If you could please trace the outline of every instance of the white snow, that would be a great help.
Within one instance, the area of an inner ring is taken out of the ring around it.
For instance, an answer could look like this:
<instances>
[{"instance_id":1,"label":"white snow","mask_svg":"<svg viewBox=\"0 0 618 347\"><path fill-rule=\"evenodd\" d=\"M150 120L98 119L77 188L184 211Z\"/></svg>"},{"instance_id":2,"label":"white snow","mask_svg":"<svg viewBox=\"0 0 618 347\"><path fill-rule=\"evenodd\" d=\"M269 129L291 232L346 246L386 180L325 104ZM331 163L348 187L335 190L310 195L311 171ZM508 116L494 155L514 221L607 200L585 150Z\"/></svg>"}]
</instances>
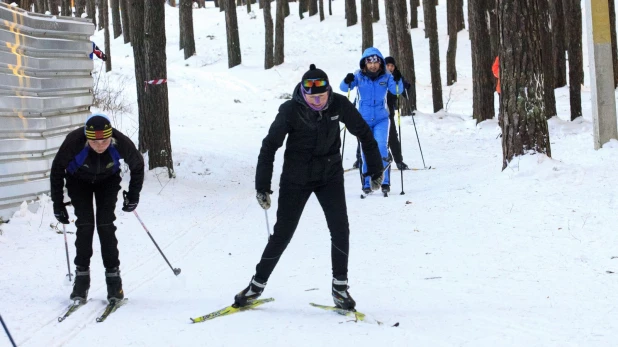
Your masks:
<instances>
[{"instance_id":1,"label":"white snow","mask_svg":"<svg viewBox=\"0 0 618 347\"><path fill-rule=\"evenodd\" d=\"M347 322L346 318L311 307L308 302L330 304L330 239L322 211L314 196L309 201L292 242L271 277L263 297L273 297L277 300L256 310L193 325L188 320L231 304L234 295L247 285L266 243L264 212L255 201L254 178L259 146L282 101L279 97L291 91L312 62L327 72L335 89L346 73L356 71L361 54L361 26L345 27L343 1L333 1L333 14L320 23L317 15L299 21L297 3L290 3L291 16L286 19L286 63L269 70L263 70L264 41L263 16L255 4L256 20L251 20L243 7L238 9L243 64L228 70L224 14L207 2L208 9L194 10L197 55L185 61L178 47L178 9L166 7L168 80L173 157L177 177L170 181L162 168L147 172L138 212L173 266L183 270L176 278L133 215L116 209L122 277L129 303L103 323L94 323L104 306L106 291L98 240L95 236L90 297L94 300L61 324L56 321L70 301L63 236L49 226L55 223L49 199L27 203L0 230L0 277L1 313L19 346L328 346L338 344L364 346L615 346L618 339L616 304L618 261L618 189L616 183L618 141L612 141L596 152L593 148L588 78L583 89L583 118L570 122L568 87L556 89L558 117L549 121L552 157L529 154L515 159L504 171L497 118L476 125L472 117L471 49L466 30L459 34L457 62L458 82L452 87L443 86L445 110L432 115L428 43L421 28L412 30L416 66L419 113L415 121L428 170L403 172L405 195L401 195L400 171L392 171L392 196L361 199L357 172L346 174L347 204L351 229L350 290L362 312L388 325ZM128 77L131 83L123 86L127 100L135 100L132 48L119 37L111 43L112 81ZM423 167L411 117L402 118L404 160L412 167ZM115 116L115 126L137 141L137 108L134 101L132 114ZM438 10L443 78L447 43L445 1L441 1ZM383 7L380 21L374 25L374 45L389 55ZM348 133L343 166L351 168L357 141ZM284 149L276 157L273 190L277 190ZM277 192L269 213L271 228L275 221ZM70 255L73 259L75 234L68 234ZM92 39L103 48L102 30ZM0 335L0 346L9 346L9 340ZM95 60L95 74L103 62Z\"/></svg>"}]
</instances>

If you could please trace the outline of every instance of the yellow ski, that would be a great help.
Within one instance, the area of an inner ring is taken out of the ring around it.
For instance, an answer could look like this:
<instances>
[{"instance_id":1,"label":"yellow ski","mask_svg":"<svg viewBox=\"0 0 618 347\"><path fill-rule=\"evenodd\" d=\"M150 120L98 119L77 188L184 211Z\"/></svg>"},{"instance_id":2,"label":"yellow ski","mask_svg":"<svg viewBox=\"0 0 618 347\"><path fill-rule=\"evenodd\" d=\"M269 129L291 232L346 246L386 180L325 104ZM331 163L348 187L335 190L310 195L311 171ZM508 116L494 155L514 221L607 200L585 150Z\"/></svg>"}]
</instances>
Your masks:
<instances>
[{"instance_id":1,"label":"yellow ski","mask_svg":"<svg viewBox=\"0 0 618 347\"><path fill-rule=\"evenodd\" d=\"M332 311L338 313L338 314L353 318L357 321L364 321L365 319L365 314L362 313L355 310L346 310L338 307L322 305L313 303L310 303L310 305L319 308L329 311Z\"/></svg>"},{"instance_id":2,"label":"yellow ski","mask_svg":"<svg viewBox=\"0 0 618 347\"><path fill-rule=\"evenodd\" d=\"M234 305L231 305L222 309L197 318L190 318L193 323L198 323L213 319L219 317L229 315L235 313L253 309L265 303L274 301L274 298L267 298L265 299L261 299L255 300L246 306L240 307L234 307Z\"/></svg>"}]
</instances>

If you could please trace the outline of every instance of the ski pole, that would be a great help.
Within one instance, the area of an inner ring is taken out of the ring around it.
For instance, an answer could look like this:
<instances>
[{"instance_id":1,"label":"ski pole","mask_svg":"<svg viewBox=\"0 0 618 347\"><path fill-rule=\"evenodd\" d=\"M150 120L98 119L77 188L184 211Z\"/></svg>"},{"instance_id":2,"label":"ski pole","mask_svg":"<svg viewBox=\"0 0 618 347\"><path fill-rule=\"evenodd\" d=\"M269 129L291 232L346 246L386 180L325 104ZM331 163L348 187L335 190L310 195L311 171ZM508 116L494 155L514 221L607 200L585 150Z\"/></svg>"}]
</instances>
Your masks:
<instances>
[{"instance_id":1,"label":"ski pole","mask_svg":"<svg viewBox=\"0 0 618 347\"><path fill-rule=\"evenodd\" d=\"M69 255L68 245L66 233L66 228L65 224L62 224L63 228L64 241L65 245L66 257L67 262L68 272L67 276L69 277L69 281L72 282L72 276L70 264Z\"/></svg>"},{"instance_id":2,"label":"ski pole","mask_svg":"<svg viewBox=\"0 0 618 347\"><path fill-rule=\"evenodd\" d=\"M344 157L345 145L345 140L347 131L345 125L343 130L344 132L343 138L342 151L341 157L343 162ZM349 101L350 95L351 88L350 90L350 88L351 84L348 84L348 90L347 97Z\"/></svg>"},{"instance_id":3,"label":"ski pole","mask_svg":"<svg viewBox=\"0 0 618 347\"><path fill-rule=\"evenodd\" d=\"M397 97L397 108L396 108L398 123L399 136L399 140L401 151L402 153L402 147L403 149L402 143L401 124L400 119L401 117L400 112L401 114L400 108L400 104L399 100L400 96L398 90L399 90L399 86L397 83L396 87ZM404 190L403 171L403 166L400 171L401 181L401 191L400 195L404 195L405 194Z\"/></svg>"},{"instance_id":4,"label":"ski pole","mask_svg":"<svg viewBox=\"0 0 618 347\"><path fill-rule=\"evenodd\" d=\"M421 146L420 141L415 123L414 116L414 114L412 114L413 125L414 125L416 135L419 147L420 152L422 159L424 168L427 169L427 168L425 164L424 157L423 155ZM406 97L408 98L407 93L407 89L406 92Z\"/></svg>"},{"instance_id":5,"label":"ski pole","mask_svg":"<svg viewBox=\"0 0 618 347\"><path fill-rule=\"evenodd\" d=\"M137 213L135 209L133 212L135 216L136 216L140 223L147 233L150 238L153 242L158 250L172 270L177 277L181 272L181 268L173 268L172 266L158 245L154 239L141 219Z\"/></svg>"},{"instance_id":6,"label":"ski pole","mask_svg":"<svg viewBox=\"0 0 618 347\"><path fill-rule=\"evenodd\" d=\"M264 210L265 214L266 225L267 229L267 234L268 236L267 241L269 240L271 235L270 232L269 222L268 217L267 210Z\"/></svg>"},{"instance_id":7,"label":"ski pole","mask_svg":"<svg viewBox=\"0 0 618 347\"><path fill-rule=\"evenodd\" d=\"M13 347L16 347L16 344L13 339L1 315L0 316L0 321L11 343Z\"/></svg>"}]
</instances>

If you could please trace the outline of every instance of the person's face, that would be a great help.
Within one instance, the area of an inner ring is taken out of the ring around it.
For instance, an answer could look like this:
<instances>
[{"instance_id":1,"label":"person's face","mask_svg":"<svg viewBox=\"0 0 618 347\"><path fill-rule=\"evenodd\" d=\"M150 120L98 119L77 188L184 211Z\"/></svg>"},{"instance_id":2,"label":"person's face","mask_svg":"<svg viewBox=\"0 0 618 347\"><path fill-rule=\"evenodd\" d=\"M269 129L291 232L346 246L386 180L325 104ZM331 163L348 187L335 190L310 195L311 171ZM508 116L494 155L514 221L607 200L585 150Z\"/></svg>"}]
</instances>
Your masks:
<instances>
[{"instance_id":1,"label":"person's face","mask_svg":"<svg viewBox=\"0 0 618 347\"><path fill-rule=\"evenodd\" d=\"M313 94L307 94L305 97L307 103L311 106L315 108L319 109L323 108L326 104L328 100L328 92L323 92L325 93Z\"/></svg>"},{"instance_id":2,"label":"person's face","mask_svg":"<svg viewBox=\"0 0 618 347\"><path fill-rule=\"evenodd\" d=\"M386 69L387 67L388 71L392 73L395 69L395 65L391 63L387 63L389 64L386 64Z\"/></svg>"},{"instance_id":3,"label":"person's face","mask_svg":"<svg viewBox=\"0 0 618 347\"><path fill-rule=\"evenodd\" d=\"M100 154L104 152L110 146L111 142L111 137L109 138L98 140L90 140L89 138L88 142L89 146L96 152Z\"/></svg>"},{"instance_id":4,"label":"person's face","mask_svg":"<svg viewBox=\"0 0 618 347\"><path fill-rule=\"evenodd\" d=\"M376 62L372 63L373 62L368 62L366 63L366 67L370 72L374 73L377 72L380 68L380 62Z\"/></svg>"}]
</instances>

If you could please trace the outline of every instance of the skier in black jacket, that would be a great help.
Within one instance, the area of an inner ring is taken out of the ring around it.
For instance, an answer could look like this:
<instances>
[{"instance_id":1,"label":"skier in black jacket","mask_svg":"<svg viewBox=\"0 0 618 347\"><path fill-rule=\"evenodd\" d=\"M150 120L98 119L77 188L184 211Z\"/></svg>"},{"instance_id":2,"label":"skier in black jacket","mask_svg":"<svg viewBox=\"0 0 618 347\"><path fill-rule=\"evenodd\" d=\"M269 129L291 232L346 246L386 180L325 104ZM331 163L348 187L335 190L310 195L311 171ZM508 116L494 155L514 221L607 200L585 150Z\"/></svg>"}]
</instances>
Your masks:
<instances>
[{"instance_id":1,"label":"skier in black jacket","mask_svg":"<svg viewBox=\"0 0 618 347\"><path fill-rule=\"evenodd\" d=\"M340 137L340 122L344 123L348 130L360 140L368 162L367 176L371 176L371 185L374 190L380 189L383 177L383 163L377 144L369 127L360 114L345 96L333 93L326 73L312 65L295 89L292 99L282 104L276 117L262 143L256 170L256 197L261 207L266 210L270 207L271 182L275 153L282 146L287 134L286 147L280 185L276 224L249 286L235 296L235 306L245 306L261 295L272 272L294 233L307 200L313 192L323 209L331 235L331 254L333 278L332 295L336 305L345 309L353 309L356 304L348 292L347 280L349 239L349 228L345 196Z\"/></svg>"},{"instance_id":2,"label":"skier in black jacket","mask_svg":"<svg viewBox=\"0 0 618 347\"><path fill-rule=\"evenodd\" d=\"M98 113L90 116L87 120L84 128L79 128L68 134L53 160L50 178L54 215L60 223L69 224L68 213L64 203L64 191L65 179L68 194L74 207L76 218L76 256L74 262L76 266L76 275L73 290L70 296L71 300L85 301L90 287L90 259L93 253L92 246L95 224L98 232L105 272L109 301L124 299L119 267L119 255L115 233L116 228L113 222L116 218L114 212L121 181L119 160L124 159L131 172L130 186L123 203L123 211L132 212L138 204L144 176L144 160L131 140L119 131L112 128L109 118L103 114ZM93 196L96 203L96 216L93 208Z\"/></svg>"},{"instance_id":3,"label":"skier in black jacket","mask_svg":"<svg viewBox=\"0 0 618 347\"><path fill-rule=\"evenodd\" d=\"M387 95L387 103L389 110L389 114L391 125L389 132L389 146L398 170L409 170L408 165L403 162L401 144L398 137L396 125L394 118L394 111L398 101L398 96L389 92ZM389 56L385 58L386 67L392 74L397 69L394 58ZM412 86L402 75L402 82L407 96L407 91Z\"/></svg>"}]
</instances>

